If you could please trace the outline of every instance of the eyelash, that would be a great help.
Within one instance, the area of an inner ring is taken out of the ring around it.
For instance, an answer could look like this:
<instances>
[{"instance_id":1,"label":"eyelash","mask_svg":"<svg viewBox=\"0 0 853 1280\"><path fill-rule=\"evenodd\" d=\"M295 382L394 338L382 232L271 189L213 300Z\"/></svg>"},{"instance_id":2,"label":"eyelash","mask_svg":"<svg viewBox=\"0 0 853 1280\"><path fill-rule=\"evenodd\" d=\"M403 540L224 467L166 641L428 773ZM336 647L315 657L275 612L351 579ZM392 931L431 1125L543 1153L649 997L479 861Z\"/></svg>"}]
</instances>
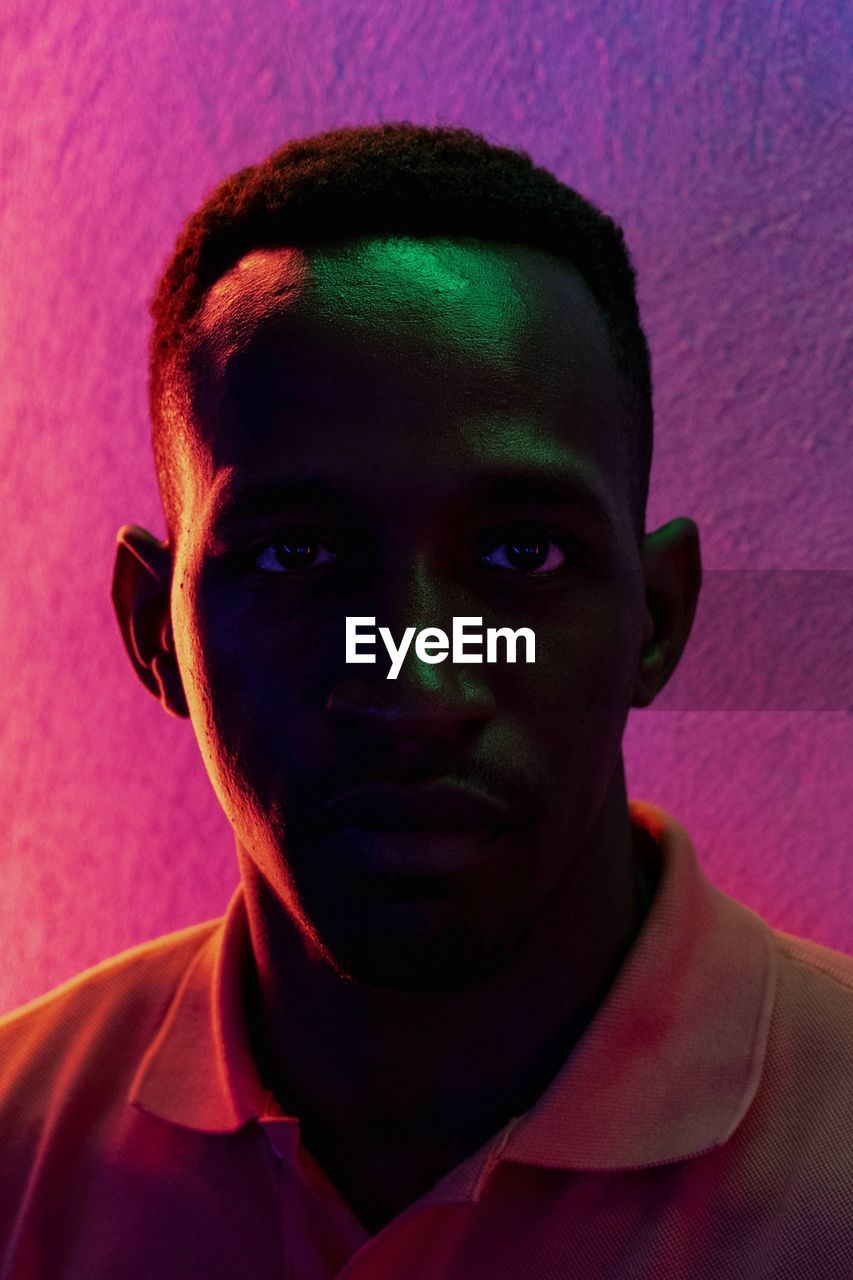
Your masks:
<instances>
[{"instance_id":1,"label":"eyelash","mask_svg":"<svg viewBox=\"0 0 853 1280\"><path fill-rule=\"evenodd\" d=\"M481 542L480 557L481 561L489 550L493 552L512 545L523 546L527 543L542 545L546 548L556 547L564 557L563 563L556 568L541 572L497 565L486 566L499 572L528 578L549 580L566 572L570 566L573 558L577 560L581 555L580 549L573 539L564 534L542 527L538 529L534 526L518 526L513 529L503 531L497 539L490 538L488 542ZM546 554L545 560L548 561L550 554Z\"/></svg>"},{"instance_id":2,"label":"eyelash","mask_svg":"<svg viewBox=\"0 0 853 1280\"><path fill-rule=\"evenodd\" d=\"M500 573L529 578L549 580L567 571L571 557L584 558L581 549L574 540L561 532L557 533L544 527L517 526L503 532L498 538L491 537L488 542L481 541L479 554L481 562L487 554L511 545L524 545L525 540L531 543L540 543L547 547L556 546L566 559L556 568L544 572L528 571L500 565L486 566ZM328 563L335 563L337 556L322 540L296 529L255 544L241 558L251 571L262 577L294 577L302 573L312 573L317 566L311 565L308 569L272 570L258 568L257 561L263 551L281 545L286 541L303 544L313 548L329 551L335 559Z\"/></svg>"}]
</instances>

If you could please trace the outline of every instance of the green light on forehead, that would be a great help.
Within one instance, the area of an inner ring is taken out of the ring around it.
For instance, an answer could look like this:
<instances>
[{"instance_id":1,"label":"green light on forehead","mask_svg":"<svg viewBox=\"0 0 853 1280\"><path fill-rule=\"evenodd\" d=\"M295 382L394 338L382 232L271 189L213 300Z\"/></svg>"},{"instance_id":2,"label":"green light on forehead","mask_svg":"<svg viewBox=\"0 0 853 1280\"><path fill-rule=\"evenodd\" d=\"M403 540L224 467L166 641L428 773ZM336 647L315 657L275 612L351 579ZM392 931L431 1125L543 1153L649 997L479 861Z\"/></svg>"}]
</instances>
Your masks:
<instances>
[{"instance_id":1,"label":"green light on forehead","mask_svg":"<svg viewBox=\"0 0 853 1280\"><path fill-rule=\"evenodd\" d=\"M519 339L530 314L520 295L514 271L497 247L453 240L428 240L396 236L362 240L331 251L322 250L313 256L312 275L320 292L333 291L339 303L346 300L348 313L353 319L381 312L385 320L410 329L415 312L420 334L450 346L487 348L489 357L497 362L518 358ZM365 300L363 274L370 278L370 291ZM363 307L350 307L353 294Z\"/></svg>"}]
</instances>

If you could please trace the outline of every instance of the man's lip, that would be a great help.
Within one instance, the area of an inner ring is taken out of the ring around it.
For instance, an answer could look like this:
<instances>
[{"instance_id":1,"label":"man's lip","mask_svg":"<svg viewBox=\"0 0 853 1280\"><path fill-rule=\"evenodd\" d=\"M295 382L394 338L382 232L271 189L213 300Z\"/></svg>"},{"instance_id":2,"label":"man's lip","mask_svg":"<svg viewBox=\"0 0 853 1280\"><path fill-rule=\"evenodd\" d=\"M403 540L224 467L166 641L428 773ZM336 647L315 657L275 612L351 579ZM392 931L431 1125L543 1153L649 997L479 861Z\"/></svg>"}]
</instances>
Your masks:
<instances>
[{"instance_id":1,"label":"man's lip","mask_svg":"<svg viewBox=\"0 0 853 1280\"><path fill-rule=\"evenodd\" d=\"M353 827L395 830L464 830L507 825L511 820L511 813L502 803L477 791L445 784L415 786L377 785L352 788L321 805L318 817L320 825L327 827Z\"/></svg>"}]
</instances>

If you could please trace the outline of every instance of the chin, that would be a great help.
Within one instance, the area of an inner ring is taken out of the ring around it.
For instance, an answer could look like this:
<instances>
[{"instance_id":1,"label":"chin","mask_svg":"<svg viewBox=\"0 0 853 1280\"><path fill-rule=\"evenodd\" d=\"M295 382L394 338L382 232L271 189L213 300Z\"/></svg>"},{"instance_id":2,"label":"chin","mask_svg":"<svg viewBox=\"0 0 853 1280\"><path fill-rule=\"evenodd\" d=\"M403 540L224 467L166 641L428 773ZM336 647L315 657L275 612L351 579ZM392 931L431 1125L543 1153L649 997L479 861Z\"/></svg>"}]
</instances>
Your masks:
<instances>
[{"instance_id":1,"label":"chin","mask_svg":"<svg viewBox=\"0 0 853 1280\"><path fill-rule=\"evenodd\" d=\"M357 928L349 920L342 930L318 932L328 959L342 979L374 988L397 992L432 993L461 991L484 981L502 968L516 948L520 930L511 936L494 936L488 931L478 931L471 919L442 908L440 903L387 903L368 909L359 907Z\"/></svg>"}]
</instances>

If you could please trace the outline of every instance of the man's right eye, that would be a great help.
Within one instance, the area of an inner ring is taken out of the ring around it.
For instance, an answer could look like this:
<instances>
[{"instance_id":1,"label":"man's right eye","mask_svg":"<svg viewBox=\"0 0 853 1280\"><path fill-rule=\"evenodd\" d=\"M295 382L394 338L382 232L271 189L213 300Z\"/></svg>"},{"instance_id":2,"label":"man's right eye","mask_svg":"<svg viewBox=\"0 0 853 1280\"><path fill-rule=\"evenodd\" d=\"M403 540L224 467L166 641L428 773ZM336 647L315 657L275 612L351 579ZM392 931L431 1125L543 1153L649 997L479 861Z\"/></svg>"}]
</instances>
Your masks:
<instances>
[{"instance_id":1,"label":"man's right eye","mask_svg":"<svg viewBox=\"0 0 853 1280\"><path fill-rule=\"evenodd\" d=\"M262 573L284 575L312 570L322 564L335 563L337 555L315 538L303 535L295 535L276 538L254 548L248 558L253 567Z\"/></svg>"}]
</instances>

